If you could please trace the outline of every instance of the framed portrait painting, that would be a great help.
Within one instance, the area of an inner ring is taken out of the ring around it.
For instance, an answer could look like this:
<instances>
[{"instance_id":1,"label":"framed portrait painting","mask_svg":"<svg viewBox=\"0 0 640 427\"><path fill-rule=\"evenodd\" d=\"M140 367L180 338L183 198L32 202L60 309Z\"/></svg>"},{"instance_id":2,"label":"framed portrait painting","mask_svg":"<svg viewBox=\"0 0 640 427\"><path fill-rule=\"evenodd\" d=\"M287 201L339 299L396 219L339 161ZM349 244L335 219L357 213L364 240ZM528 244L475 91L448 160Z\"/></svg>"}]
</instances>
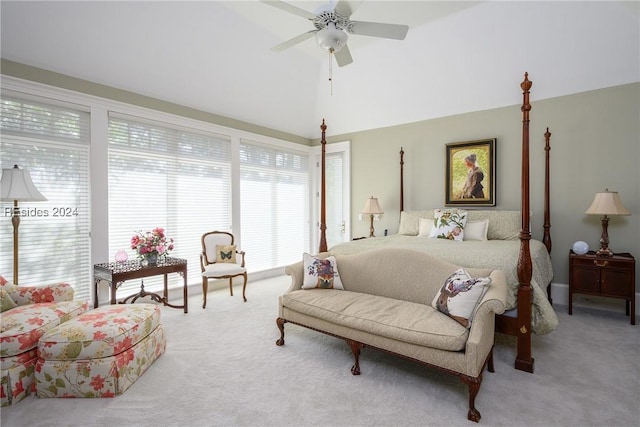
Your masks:
<instances>
[{"instance_id":1,"label":"framed portrait painting","mask_svg":"<svg viewBox=\"0 0 640 427\"><path fill-rule=\"evenodd\" d=\"M445 206L496 206L496 182L495 178L496 138L471 141L459 142L446 144L446 161Z\"/></svg>"}]
</instances>

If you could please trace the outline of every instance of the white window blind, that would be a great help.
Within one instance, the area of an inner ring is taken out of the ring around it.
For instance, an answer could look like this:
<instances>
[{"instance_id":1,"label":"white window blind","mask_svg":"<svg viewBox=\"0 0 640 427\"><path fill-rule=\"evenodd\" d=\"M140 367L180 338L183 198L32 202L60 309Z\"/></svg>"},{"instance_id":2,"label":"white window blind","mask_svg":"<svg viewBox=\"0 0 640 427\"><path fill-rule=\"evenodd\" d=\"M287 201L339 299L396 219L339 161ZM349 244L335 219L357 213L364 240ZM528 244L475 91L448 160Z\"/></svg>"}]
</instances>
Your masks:
<instances>
[{"instance_id":1,"label":"white window blind","mask_svg":"<svg viewBox=\"0 0 640 427\"><path fill-rule=\"evenodd\" d=\"M309 249L309 196L308 155L279 148L268 147L245 141L240 143L241 225L242 248L247 254L247 262L252 270L257 271L283 266L298 261L303 252Z\"/></svg>"},{"instance_id":2,"label":"white window blind","mask_svg":"<svg viewBox=\"0 0 640 427\"><path fill-rule=\"evenodd\" d=\"M136 257L135 251L130 248L130 239L138 231L149 231L156 227L163 227L167 236L174 239L175 248L169 256L188 259L188 282L200 282L200 269L201 235L207 231L231 229L231 143L229 139L139 119L112 115L109 120L109 252L112 260L117 250L125 250L131 260ZM118 297L134 293L139 289L140 283L131 281L121 285ZM163 277L157 276L144 279L145 289L161 289ZM177 275L170 275L170 286L182 286L182 278Z\"/></svg>"},{"instance_id":3,"label":"white window blind","mask_svg":"<svg viewBox=\"0 0 640 427\"><path fill-rule=\"evenodd\" d=\"M36 187L49 200L42 202L19 203L22 214L19 230L19 285L32 285L67 282L74 287L76 299L90 299L91 293L89 166L89 113L73 106L49 103L15 96L4 96L0 101L0 127L2 134L0 148L2 168L11 168L15 165L28 170ZM11 221L11 202L2 202L2 220L0 224L0 273L11 281L13 276L13 227Z\"/></svg>"}]
</instances>

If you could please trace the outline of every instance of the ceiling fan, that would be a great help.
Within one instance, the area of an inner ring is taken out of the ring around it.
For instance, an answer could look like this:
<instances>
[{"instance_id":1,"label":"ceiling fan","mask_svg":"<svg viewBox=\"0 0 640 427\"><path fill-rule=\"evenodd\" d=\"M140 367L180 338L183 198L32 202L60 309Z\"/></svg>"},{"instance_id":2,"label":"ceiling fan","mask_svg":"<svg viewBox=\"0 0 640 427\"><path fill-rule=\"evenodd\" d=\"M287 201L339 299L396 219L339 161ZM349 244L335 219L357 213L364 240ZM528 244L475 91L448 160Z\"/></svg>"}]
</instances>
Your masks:
<instances>
[{"instance_id":1,"label":"ceiling fan","mask_svg":"<svg viewBox=\"0 0 640 427\"><path fill-rule=\"evenodd\" d=\"M405 25L359 21L351 21L350 16L361 1L351 1L339 0L333 8L329 5L317 14L312 13L287 3L277 0L260 0L264 3L307 19L314 25L315 29L300 35L273 47L273 51L281 51L300 43L314 36L319 46L335 56L338 66L342 67L353 62L347 43L348 34L362 35L392 39L402 40L406 37L409 27Z\"/></svg>"}]
</instances>

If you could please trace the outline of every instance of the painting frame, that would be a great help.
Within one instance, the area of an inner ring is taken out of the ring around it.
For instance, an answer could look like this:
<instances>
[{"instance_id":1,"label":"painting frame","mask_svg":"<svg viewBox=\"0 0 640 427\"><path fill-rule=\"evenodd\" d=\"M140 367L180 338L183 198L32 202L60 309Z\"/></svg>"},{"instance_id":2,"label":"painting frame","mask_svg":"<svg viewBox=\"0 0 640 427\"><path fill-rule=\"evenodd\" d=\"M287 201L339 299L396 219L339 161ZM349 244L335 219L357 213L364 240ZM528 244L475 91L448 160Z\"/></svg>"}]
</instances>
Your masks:
<instances>
[{"instance_id":1,"label":"painting frame","mask_svg":"<svg viewBox=\"0 0 640 427\"><path fill-rule=\"evenodd\" d=\"M496 149L497 141L495 137L475 140L450 143L446 143L445 206L496 206Z\"/></svg>"}]
</instances>

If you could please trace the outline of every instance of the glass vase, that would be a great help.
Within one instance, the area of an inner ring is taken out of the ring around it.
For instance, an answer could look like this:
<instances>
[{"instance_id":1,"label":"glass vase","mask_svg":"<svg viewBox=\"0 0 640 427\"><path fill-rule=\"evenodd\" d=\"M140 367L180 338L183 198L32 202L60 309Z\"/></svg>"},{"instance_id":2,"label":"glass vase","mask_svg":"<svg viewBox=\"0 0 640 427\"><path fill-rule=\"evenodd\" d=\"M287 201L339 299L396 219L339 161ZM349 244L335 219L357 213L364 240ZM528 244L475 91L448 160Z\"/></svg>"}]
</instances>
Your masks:
<instances>
[{"instance_id":1,"label":"glass vase","mask_svg":"<svg viewBox=\"0 0 640 427\"><path fill-rule=\"evenodd\" d=\"M141 264L144 266L153 266L157 265L158 259L158 254L156 253L148 253L144 255L143 254Z\"/></svg>"}]
</instances>

